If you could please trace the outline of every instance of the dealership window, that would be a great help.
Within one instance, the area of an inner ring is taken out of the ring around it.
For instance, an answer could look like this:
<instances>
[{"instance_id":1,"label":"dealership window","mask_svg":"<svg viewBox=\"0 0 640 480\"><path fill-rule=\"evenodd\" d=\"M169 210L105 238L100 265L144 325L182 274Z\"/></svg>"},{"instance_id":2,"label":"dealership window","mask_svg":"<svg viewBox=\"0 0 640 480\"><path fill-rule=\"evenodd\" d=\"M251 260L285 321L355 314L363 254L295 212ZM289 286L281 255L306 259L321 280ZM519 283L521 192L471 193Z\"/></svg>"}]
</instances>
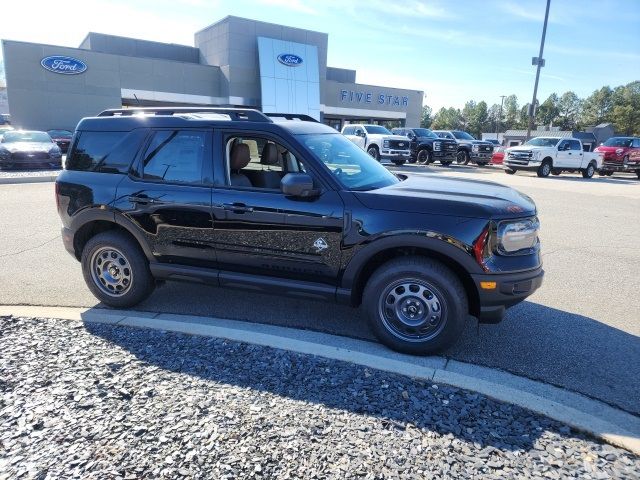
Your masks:
<instances>
[{"instance_id":1,"label":"dealership window","mask_svg":"<svg viewBox=\"0 0 640 480\"><path fill-rule=\"evenodd\" d=\"M67 170L86 171L92 171L104 173L127 173L129 166L134 158L146 134L146 130L135 130L131 132L100 132L86 131L78 132L74 145L64 165Z\"/></svg>"},{"instance_id":2,"label":"dealership window","mask_svg":"<svg viewBox=\"0 0 640 480\"><path fill-rule=\"evenodd\" d=\"M143 155L142 175L145 180L162 181L173 183L201 183L203 163L205 156L206 132L185 130L164 130L155 132Z\"/></svg>"}]
</instances>

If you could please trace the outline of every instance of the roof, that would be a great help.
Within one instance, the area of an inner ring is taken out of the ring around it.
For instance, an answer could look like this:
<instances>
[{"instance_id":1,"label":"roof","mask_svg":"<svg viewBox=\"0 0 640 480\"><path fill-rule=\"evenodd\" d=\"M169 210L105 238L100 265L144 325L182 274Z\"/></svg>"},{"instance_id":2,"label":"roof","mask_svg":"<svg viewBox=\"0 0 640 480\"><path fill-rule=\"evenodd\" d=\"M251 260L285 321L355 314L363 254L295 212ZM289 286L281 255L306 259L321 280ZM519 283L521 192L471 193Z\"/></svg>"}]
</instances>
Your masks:
<instances>
[{"instance_id":1,"label":"roof","mask_svg":"<svg viewBox=\"0 0 640 480\"><path fill-rule=\"evenodd\" d=\"M538 130L534 130L530 132L530 137L547 137L554 138L571 137L574 132L568 131L560 131ZM527 130L507 130L504 134L505 137L527 137Z\"/></svg>"}]
</instances>

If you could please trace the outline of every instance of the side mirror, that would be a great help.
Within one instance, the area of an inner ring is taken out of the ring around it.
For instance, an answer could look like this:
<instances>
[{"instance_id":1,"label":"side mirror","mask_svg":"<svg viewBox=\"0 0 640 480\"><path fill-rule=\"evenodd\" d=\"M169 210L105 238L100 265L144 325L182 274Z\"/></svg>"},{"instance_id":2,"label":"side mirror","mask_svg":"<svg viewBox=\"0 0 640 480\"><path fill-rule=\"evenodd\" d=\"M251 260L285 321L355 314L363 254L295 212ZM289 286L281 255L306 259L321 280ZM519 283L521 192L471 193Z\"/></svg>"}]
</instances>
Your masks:
<instances>
[{"instance_id":1,"label":"side mirror","mask_svg":"<svg viewBox=\"0 0 640 480\"><path fill-rule=\"evenodd\" d=\"M409 132L407 135L408 138L412 140L416 137L415 136L412 132Z\"/></svg>"},{"instance_id":2,"label":"side mirror","mask_svg":"<svg viewBox=\"0 0 640 480\"><path fill-rule=\"evenodd\" d=\"M355 131L355 135L360 137L364 137L364 131L360 129L358 129Z\"/></svg>"},{"instance_id":3,"label":"side mirror","mask_svg":"<svg viewBox=\"0 0 640 480\"><path fill-rule=\"evenodd\" d=\"M319 190L314 189L313 180L307 173L288 173L281 179L281 191L287 196L306 198L314 197L319 195Z\"/></svg>"}]
</instances>

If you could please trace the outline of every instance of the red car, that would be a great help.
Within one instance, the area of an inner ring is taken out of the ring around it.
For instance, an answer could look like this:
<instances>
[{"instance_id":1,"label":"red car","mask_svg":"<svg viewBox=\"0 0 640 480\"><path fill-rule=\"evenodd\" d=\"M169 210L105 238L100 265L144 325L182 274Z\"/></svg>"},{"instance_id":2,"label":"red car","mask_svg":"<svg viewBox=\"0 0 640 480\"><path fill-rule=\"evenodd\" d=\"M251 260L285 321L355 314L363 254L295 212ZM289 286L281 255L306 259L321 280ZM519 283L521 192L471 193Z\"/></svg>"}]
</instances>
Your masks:
<instances>
[{"instance_id":1,"label":"red car","mask_svg":"<svg viewBox=\"0 0 640 480\"><path fill-rule=\"evenodd\" d=\"M47 132L52 139L58 146L61 149L62 153L66 153L68 149L73 133L67 130L49 130Z\"/></svg>"},{"instance_id":2,"label":"red car","mask_svg":"<svg viewBox=\"0 0 640 480\"><path fill-rule=\"evenodd\" d=\"M503 163L505 152L506 147L502 146L496 146L494 149L491 161L491 164L496 164L500 165L503 164Z\"/></svg>"},{"instance_id":3,"label":"red car","mask_svg":"<svg viewBox=\"0 0 640 480\"><path fill-rule=\"evenodd\" d=\"M594 151L603 154L603 165L598 174L608 176L612 175L614 171L635 173L640 179L640 138L636 137L612 137L595 149Z\"/></svg>"}]
</instances>

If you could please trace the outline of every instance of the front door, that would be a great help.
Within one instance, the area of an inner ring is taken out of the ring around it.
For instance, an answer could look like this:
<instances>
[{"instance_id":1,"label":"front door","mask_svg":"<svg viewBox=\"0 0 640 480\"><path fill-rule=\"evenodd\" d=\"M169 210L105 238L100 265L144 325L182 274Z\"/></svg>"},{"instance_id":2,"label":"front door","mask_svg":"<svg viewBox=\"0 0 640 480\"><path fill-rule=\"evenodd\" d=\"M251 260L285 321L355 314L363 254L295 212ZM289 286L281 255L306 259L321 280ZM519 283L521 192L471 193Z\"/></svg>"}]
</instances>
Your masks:
<instances>
[{"instance_id":1,"label":"front door","mask_svg":"<svg viewBox=\"0 0 640 480\"><path fill-rule=\"evenodd\" d=\"M142 232L153 254L159 261L206 267L215 267L215 251L213 241L213 225L211 213L211 184L206 180L211 170L211 132L200 130L169 130L154 130L134 166L135 173L125 178L118 186L115 207L137 226L138 231Z\"/></svg>"},{"instance_id":2,"label":"front door","mask_svg":"<svg viewBox=\"0 0 640 480\"><path fill-rule=\"evenodd\" d=\"M325 188L319 196L311 199L302 199L286 197L280 192L279 181L286 173L305 171L313 176L286 145L268 134L252 134L248 136L237 132L222 132L220 158L224 167L221 173L226 177L223 185L214 186L212 197L212 210L217 258L221 270L320 282L335 285L340 267L340 248L342 239L344 206L338 192ZM233 155L235 168L230 173L226 166ZM241 160L234 148L244 151L249 158ZM239 144L245 144L250 148L239 148Z\"/></svg>"},{"instance_id":3,"label":"front door","mask_svg":"<svg viewBox=\"0 0 640 480\"><path fill-rule=\"evenodd\" d=\"M557 153L556 158L554 162L554 167L560 167L569 168L570 164L571 164L570 160L571 156L569 155L570 149L569 151L570 145L569 140L561 140L557 148Z\"/></svg>"}]
</instances>

